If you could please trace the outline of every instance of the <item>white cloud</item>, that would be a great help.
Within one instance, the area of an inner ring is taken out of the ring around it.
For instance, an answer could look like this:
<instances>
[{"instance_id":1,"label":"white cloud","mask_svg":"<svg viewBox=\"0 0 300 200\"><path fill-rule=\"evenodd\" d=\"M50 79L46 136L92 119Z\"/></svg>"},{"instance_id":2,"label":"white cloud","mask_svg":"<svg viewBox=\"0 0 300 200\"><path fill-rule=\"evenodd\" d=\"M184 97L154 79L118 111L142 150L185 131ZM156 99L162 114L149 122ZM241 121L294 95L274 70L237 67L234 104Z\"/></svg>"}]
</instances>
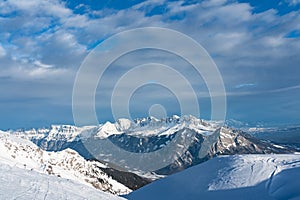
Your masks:
<instances>
[{"instance_id":1,"label":"white cloud","mask_svg":"<svg viewBox=\"0 0 300 200\"><path fill-rule=\"evenodd\" d=\"M27 69L26 68L23 72L24 75L28 74L27 75L33 78L44 78L57 77L63 74L66 70L60 69L49 69L42 67L38 67L40 68Z\"/></svg>"},{"instance_id":2,"label":"white cloud","mask_svg":"<svg viewBox=\"0 0 300 200\"><path fill-rule=\"evenodd\" d=\"M11 14L11 17L0 18L0 25L2 28L1 36L8 35L3 41L5 44L5 51L11 58L11 62L7 62L6 68L18 66L20 64L24 64L23 69L26 67L32 68L25 63L31 63L39 67L46 67L45 63L49 66L55 67L56 69L73 68L78 66L87 52L86 50L86 46L81 44L78 40L79 34L76 32L80 26L79 19L85 19L85 16L77 15L73 14L73 11L66 7L65 4L57 0L51 1L38 1L34 0L22 1L9 0L1 3L3 9L0 9L0 13ZM40 74L44 72L40 68L37 73ZM31 73L26 73L24 75L28 75ZM75 21L79 21L76 25ZM72 27L75 26L76 30Z\"/></svg>"},{"instance_id":3,"label":"white cloud","mask_svg":"<svg viewBox=\"0 0 300 200\"><path fill-rule=\"evenodd\" d=\"M47 0L43 1L31 0L8 0L6 6L12 7L17 10L24 12L30 13L31 16L35 16L39 14L48 15L61 18L67 17L72 14L71 10L65 7L65 4L58 0L50 0L52 1Z\"/></svg>"},{"instance_id":4,"label":"white cloud","mask_svg":"<svg viewBox=\"0 0 300 200\"><path fill-rule=\"evenodd\" d=\"M300 0L286 0L287 3L291 6L295 6L299 4L300 4Z\"/></svg>"},{"instance_id":5,"label":"white cloud","mask_svg":"<svg viewBox=\"0 0 300 200\"><path fill-rule=\"evenodd\" d=\"M6 55L6 51L2 46L0 43L0 58L5 56Z\"/></svg>"},{"instance_id":6,"label":"white cloud","mask_svg":"<svg viewBox=\"0 0 300 200\"><path fill-rule=\"evenodd\" d=\"M59 80L59 81L64 82L63 76L64 77L69 77L74 75L75 71L73 70L61 68L56 68L50 65L44 64L37 60L33 61L31 61L27 59L15 59L15 60L4 63L2 63L2 67L0 77L9 77L15 81L16 82L21 82L26 80L30 80L34 81L31 83L34 83L36 79L37 80L42 79L47 82L55 82Z\"/></svg>"},{"instance_id":7,"label":"white cloud","mask_svg":"<svg viewBox=\"0 0 300 200\"><path fill-rule=\"evenodd\" d=\"M203 44L209 52L213 55L221 56L219 63L222 63L220 67L232 65L232 61L237 57L248 57L246 63L251 64L259 61L262 56L271 58L276 57L273 51L269 51L269 49L277 48L278 53L284 53L289 43L283 36L294 28L299 26L299 14L293 13L283 16L277 16L275 10L269 10L258 14L252 13L252 7L246 3L231 3L224 0L206 1L194 4L182 6L182 2L167 3L160 1L148 1L138 4L133 7L123 10L111 10L107 9L101 10L97 18L89 18L89 14L75 14L60 1L33 1L35 0L24 1L8 0L3 9L12 7L17 10L21 10L22 16L12 18L6 21L0 21L3 25L4 29L6 33L16 30L24 31L25 35L21 35L15 34L11 39L11 45L15 45L18 49L4 49L16 58L40 60L56 67L79 66L80 59L83 59L87 52L87 46L120 31L137 27L152 26L166 27L175 29L187 34ZM163 5L164 3L168 8L163 15L146 16L146 7L149 6ZM182 19L178 20L170 20L169 16L175 16L178 14L184 14ZM257 49L261 51L257 55ZM293 47L296 51L298 47Z\"/></svg>"},{"instance_id":8,"label":"white cloud","mask_svg":"<svg viewBox=\"0 0 300 200\"><path fill-rule=\"evenodd\" d=\"M50 65L42 63L38 60L36 60L32 63L35 65L41 68L52 68L53 66L54 65Z\"/></svg>"},{"instance_id":9,"label":"white cloud","mask_svg":"<svg viewBox=\"0 0 300 200\"><path fill-rule=\"evenodd\" d=\"M202 3L206 6L210 7L215 6L221 6L225 4L226 2L227 4L227 0L211 0L207 1L207 0Z\"/></svg>"}]
</instances>

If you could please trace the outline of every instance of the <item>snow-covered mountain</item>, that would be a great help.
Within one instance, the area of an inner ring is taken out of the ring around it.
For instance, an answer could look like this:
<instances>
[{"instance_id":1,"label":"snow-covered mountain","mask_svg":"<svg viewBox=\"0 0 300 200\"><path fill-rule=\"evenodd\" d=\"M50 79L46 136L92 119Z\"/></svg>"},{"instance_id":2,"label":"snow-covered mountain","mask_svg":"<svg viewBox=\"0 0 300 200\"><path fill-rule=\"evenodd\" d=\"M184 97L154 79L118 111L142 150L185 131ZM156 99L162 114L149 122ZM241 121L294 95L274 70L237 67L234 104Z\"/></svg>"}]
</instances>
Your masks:
<instances>
[{"instance_id":1,"label":"snow-covered mountain","mask_svg":"<svg viewBox=\"0 0 300 200\"><path fill-rule=\"evenodd\" d=\"M300 136L299 138L300 132L300 126L298 125L292 125L294 126L274 127L262 127L258 128L256 127L252 128L248 128L247 131L254 136L259 139L267 140L275 143L281 145L289 146L300 149Z\"/></svg>"},{"instance_id":2,"label":"snow-covered mountain","mask_svg":"<svg viewBox=\"0 0 300 200\"><path fill-rule=\"evenodd\" d=\"M242 132L226 127L221 127L208 136L199 135L195 135L194 141L180 159L168 166L158 171L159 174L169 174L180 171L194 165L196 165L208 160L218 155L225 155L248 154L271 154L290 153L294 152L294 150L277 145L272 144L264 141L259 140L246 133ZM203 149L205 150L203 153Z\"/></svg>"},{"instance_id":3,"label":"snow-covered mountain","mask_svg":"<svg viewBox=\"0 0 300 200\"><path fill-rule=\"evenodd\" d=\"M293 154L287 155L278 155L247 155L221 156L178 173L152 183L140 189L133 192L126 196L129 200L143 199L145 200L152 199L160 200L169 199L183 200L214 199L262 199L266 200L271 199L300 199L300 155Z\"/></svg>"},{"instance_id":4,"label":"snow-covered mountain","mask_svg":"<svg viewBox=\"0 0 300 200\"><path fill-rule=\"evenodd\" d=\"M173 116L169 118L159 119L151 117L143 118L132 121L125 119L118 119L115 123L107 122L98 126L78 127L67 125L52 126L48 129L10 131L10 134L23 138L29 139L43 149L53 151L60 151L69 148L73 149L86 159L95 159L94 154L101 155L96 159L110 163L114 158L109 149L105 152L91 152L91 149L87 149L85 144L87 140L92 140L96 143L104 140L108 140L125 151L135 153L145 153L154 152L164 148L176 137L181 141L191 140L187 146L179 147L180 144L177 145L182 154L175 160L156 170L156 174L166 175L174 173L205 161L217 155L250 154L281 153L292 153L292 149L287 148L261 141L241 131L223 126L216 122L206 121L190 116L185 116L181 117ZM150 171L134 171L137 173L143 174ZM120 169L127 170L123 165ZM114 168L119 167L114 164ZM155 175L150 177L155 179Z\"/></svg>"},{"instance_id":5,"label":"snow-covered mountain","mask_svg":"<svg viewBox=\"0 0 300 200\"><path fill-rule=\"evenodd\" d=\"M203 132L204 131L213 131L219 126L219 122L206 122L200 119L198 119L192 116L186 116L180 117L173 115L172 117L160 119L157 119L153 117L141 118L136 119L132 121L125 119L118 119L115 123L107 122L103 124L99 124L98 126L90 126L78 127L70 125L53 125L49 128L45 128L25 130L21 129L16 131L12 130L6 131L14 135L31 140L40 141L38 142L44 141L44 143L40 143L40 146L44 144L44 148L50 148L55 149L64 148L63 145L53 145L50 141L54 141L75 142L87 138L91 136L95 136L102 139L114 135L119 135L125 133L131 136L157 136L173 134L177 130L184 128L188 128ZM46 141L50 142L47 146Z\"/></svg>"},{"instance_id":6,"label":"snow-covered mountain","mask_svg":"<svg viewBox=\"0 0 300 200\"><path fill-rule=\"evenodd\" d=\"M4 132L0 131L0 163L37 172L56 176L75 181L78 183L84 184L113 194L127 194L132 190L120 183L103 171L108 167L99 162L86 160L75 151L71 149L67 149L57 152L47 152L41 149L30 141L26 140Z\"/></svg>"}]
</instances>

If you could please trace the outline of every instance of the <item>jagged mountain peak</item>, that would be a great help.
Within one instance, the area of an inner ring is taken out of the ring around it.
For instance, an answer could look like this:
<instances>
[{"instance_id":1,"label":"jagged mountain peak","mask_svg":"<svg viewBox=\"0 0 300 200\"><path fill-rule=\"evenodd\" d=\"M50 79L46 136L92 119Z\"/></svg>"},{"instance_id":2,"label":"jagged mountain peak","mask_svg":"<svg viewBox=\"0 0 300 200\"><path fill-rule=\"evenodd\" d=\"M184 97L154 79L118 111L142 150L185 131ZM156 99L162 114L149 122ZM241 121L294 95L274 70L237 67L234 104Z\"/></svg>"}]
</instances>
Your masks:
<instances>
[{"instance_id":1,"label":"jagged mountain peak","mask_svg":"<svg viewBox=\"0 0 300 200\"><path fill-rule=\"evenodd\" d=\"M176 115L166 118L158 119L151 116L143 118L138 118L131 121L131 120L123 118L116 120L116 123L107 122L102 125L99 125L98 130L96 136L100 138L106 138L113 135L125 134L130 135L148 136L152 135L164 135L173 134L175 129L176 130L187 128L197 130L197 132L201 133L201 130L212 130L217 129L218 125L212 122L206 122L193 116L184 116L180 117Z\"/></svg>"},{"instance_id":2,"label":"jagged mountain peak","mask_svg":"<svg viewBox=\"0 0 300 200\"><path fill-rule=\"evenodd\" d=\"M116 122L116 125L119 130L125 130L129 129L132 125L132 121L128 119L124 118L120 118L122 119L118 119Z\"/></svg>"},{"instance_id":3,"label":"jagged mountain peak","mask_svg":"<svg viewBox=\"0 0 300 200\"><path fill-rule=\"evenodd\" d=\"M184 115L180 117L177 115L171 115L173 116L169 117L158 119L152 116L151 116L144 118L138 118L134 120L133 120L136 125L145 126L150 125L155 126L159 126L169 124L175 124L187 122L188 123L202 123L202 120L195 117L191 115Z\"/></svg>"},{"instance_id":4,"label":"jagged mountain peak","mask_svg":"<svg viewBox=\"0 0 300 200\"><path fill-rule=\"evenodd\" d=\"M161 118L163 119L158 119L152 116L147 117L143 118L138 118L133 120L134 124L137 126L143 127L146 126L160 126L173 123L178 123L179 121L179 117L175 115L171 116L173 117Z\"/></svg>"},{"instance_id":5,"label":"jagged mountain peak","mask_svg":"<svg viewBox=\"0 0 300 200\"><path fill-rule=\"evenodd\" d=\"M151 130L158 129L150 134L158 134L162 132L161 128L162 129L168 129L174 127L185 127L193 129L197 129L205 127L215 128L218 127L218 124L214 122L207 122L190 115L186 115L181 117L174 115L166 118L158 119L152 116L143 118L138 118L131 121L131 120L123 118L116 120L116 122L110 122L108 121L103 124L92 126L87 126L79 127L72 125L52 125L48 128L44 128L25 130L21 129L16 131L10 130L9 132L15 135L19 135L27 139L31 139L32 137L47 138L47 140L51 140L55 138L58 138L62 140L72 141L77 139L80 137L85 137L93 135L96 135L97 137L104 138L108 137L112 135L126 133L130 134L139 130L141 135L144 132L147 136L150 133L146 130Z\"/></svg>"}]
</instances>

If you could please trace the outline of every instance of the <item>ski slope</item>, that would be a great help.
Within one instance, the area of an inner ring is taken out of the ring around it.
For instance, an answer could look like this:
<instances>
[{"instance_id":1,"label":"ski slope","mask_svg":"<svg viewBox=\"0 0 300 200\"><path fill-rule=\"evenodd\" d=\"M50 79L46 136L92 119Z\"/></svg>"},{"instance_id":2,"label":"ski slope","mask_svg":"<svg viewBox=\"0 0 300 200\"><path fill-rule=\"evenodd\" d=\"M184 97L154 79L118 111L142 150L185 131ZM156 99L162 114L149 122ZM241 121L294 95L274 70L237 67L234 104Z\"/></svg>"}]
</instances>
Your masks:
<instances>
[{"instance_id":1,"label":"ski slope","mask_svg":"<svg viewBox=\"0 0 300 200\"><path fill-rule=\"evenodd\" d=\"M127 198L131 200L141 199L146 200L154 199L159 200L167 199L186 200L211 199L295 199L300 199L300 155L293 154L285 155L250 155L228 156L221 156L168 177L157 181L129 194Z\"/></svg>"},{"instance_id":2,"label":"ski slope","mask_svg":"<svg viewBox=\"0 0 300 200\"><path fill-rule=\"evenodd\" d=\"M30 141L17 137L8 133L2 132L0 130L0 164L35 171L41 173L48 174L52 176L56 176L72 180L78 183L84 184L91 187L114 194L128 194L131 190L124 185L118 182L100 169L107 167L99 162L85 160L75 150L67 149L57 152L48 152L41 149Z\"/></svg>"},{"instance_id":3,"label":"ski slope","mask_svg":"<svg viewBox=\"0 0 300 200\"><path fill-rule=\"evenodd\" d=\"M32 171L1 163L0 164L0 200L16 199L20 200L37 199L42 200L65 199L80 200L84 199L97 200L122 200L123 198L107 193L101 191L85 185L69 180Z\"/></svg>"}]
</instances>

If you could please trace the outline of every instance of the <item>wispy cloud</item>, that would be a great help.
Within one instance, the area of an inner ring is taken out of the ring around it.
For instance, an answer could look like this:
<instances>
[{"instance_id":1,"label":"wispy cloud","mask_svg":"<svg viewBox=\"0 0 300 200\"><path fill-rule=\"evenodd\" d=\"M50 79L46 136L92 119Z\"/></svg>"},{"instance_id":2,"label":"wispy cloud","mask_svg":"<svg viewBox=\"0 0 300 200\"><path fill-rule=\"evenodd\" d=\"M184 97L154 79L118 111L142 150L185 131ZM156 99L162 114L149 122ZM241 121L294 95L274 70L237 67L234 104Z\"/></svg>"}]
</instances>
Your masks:
<instances>
[{"instance_id":1,"label":"wispy cloud","mask_svg":"<svg viewBox=\"0 0 300 200\"><path fill-rule=\"evenodd\" d=\"M275 93L285 92L290 91L296 90L300 89L300 85L294 85L296 86L291 86L283 88L275 89L270 91L270 92Z\"/></svg>"},{"instance_id":2,"label":"wispy cloud","mask_svg":"<svg viewBox=\"0 0 300 200\"><path fill-rule=\"evenodd\" d=\"M36 60L32 63L35 65L42 68L52 68L53 66L54 65L50 65L42 63L38 60Z\"/></svg>"},{"instance_id":3,"label":"wispy cloud","mask_svg":"<svg viewBox=\"0 0 300 200\"><path fill-rule=\"evenodd\" d=\"M0 58L5 56L6 55L6 51L2 46L0 43Z\"/></svg>"},{"instance_id":4,"label":"wispy cloud","mask_svg":"<svg viewBox=\"0 0 300 200\"><path fill-rule=\"evenodd\" d=\"M300 4L300 0L286 0L287 3L291 6L295 6L299 4Z\"/></svg>"},{"instance_id":5,"label":"wispy cloud","mask_svg":"<svg viewBox=\"0 0 300 200\"><path fill-rule=\"evenodd\" d=\"M235 88L239 89L240 88L245 88L254 87L257 85L253 83L243 83L245 84L240 84L235 86Z\"/></svg>"}]
</instances>

